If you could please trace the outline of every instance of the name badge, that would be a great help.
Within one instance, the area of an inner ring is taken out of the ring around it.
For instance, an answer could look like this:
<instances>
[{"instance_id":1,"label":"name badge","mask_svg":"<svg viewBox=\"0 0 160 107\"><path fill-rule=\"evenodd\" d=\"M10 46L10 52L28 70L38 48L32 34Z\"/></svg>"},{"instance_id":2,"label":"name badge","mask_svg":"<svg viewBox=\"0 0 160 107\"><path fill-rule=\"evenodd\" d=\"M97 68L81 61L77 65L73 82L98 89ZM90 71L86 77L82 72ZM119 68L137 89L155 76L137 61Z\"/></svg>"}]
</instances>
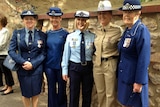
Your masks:
<instances>
[{"instance_id":1,"label":"name badge","mask_svg":"<svg viewBox=\"0 0 160 107\"><path fill-rule=\"evenodd\" d=\"M124 47L128 48L130 46L131 38L125 38L123 46Z\"/></svg>"}]
</instances>

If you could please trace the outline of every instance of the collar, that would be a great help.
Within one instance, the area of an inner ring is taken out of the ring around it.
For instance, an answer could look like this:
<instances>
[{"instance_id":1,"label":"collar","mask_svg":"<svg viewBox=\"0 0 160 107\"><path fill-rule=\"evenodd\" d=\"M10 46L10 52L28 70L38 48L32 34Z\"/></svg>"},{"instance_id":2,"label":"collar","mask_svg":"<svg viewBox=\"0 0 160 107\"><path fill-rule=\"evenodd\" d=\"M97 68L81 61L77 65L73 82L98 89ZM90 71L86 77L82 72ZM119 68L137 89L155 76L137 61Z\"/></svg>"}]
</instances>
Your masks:
<instances>
[{"instance_id":1,"label":"collar","mask_svg":"<svg viewBox=\"0 0 160 107\"><path fill-rule=\"evenodd\" d=\"M130 36L134 36L136 33L139 26L140 25L142 24L140 19L138 19L134 25L133 25L131 29L126 28L126 30L128 30L130 34Z\"/></svg>"},{"instance_id":2,"label":"collar","mask_svg":"<svg viewBox=\"0 0 160 107\"><path fill-rule=\"evenodd\" d=\"M102 31L106 32L108 28L109 29L112 25L112 23L110 21L109 24L105 26L100 25L101 31Z\"/></svg>"},{"instance_id":3,"label":"collar","mask_svg":"<svg viewBox=\"0 0 160 107\"><path fill-rule=\"evenodd\" d=\"M30 31L29 29L25 28L26 33L28 33ZM31 30L33 33L31 34L35 34L34 33L34 29Z\"/></svg>"}]
</instances>

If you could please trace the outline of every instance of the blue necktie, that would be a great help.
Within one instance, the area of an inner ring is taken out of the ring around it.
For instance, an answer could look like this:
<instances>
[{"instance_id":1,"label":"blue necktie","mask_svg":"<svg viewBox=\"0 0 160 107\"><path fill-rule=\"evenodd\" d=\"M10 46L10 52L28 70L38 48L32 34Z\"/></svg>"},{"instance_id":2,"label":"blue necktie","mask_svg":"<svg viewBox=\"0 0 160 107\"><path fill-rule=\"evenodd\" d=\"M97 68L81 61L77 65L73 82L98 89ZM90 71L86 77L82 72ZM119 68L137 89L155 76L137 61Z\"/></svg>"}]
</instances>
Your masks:
<instances>
[{"instance_id":1,"label":"blue necktie","mask_svg":"<svg viewBox=\"0 0 160 107\"><path fill-rule=\"evenodd\" d=\"M80 54L81 63L84 64L86 63L85 54L85 47L84 34L85 33L81 32L81 41Z\"/></svg>"},{"instance_id":2,"label":"blue necktie","mask_svg":"<svg viewBox=\"0 0 160 107\"><path fill-rule=\"evenodd\" d=\"M28 45L29 47L32 43L32 31L27 32L29 33L28 41Z\"/></svg>"}]
</instances>

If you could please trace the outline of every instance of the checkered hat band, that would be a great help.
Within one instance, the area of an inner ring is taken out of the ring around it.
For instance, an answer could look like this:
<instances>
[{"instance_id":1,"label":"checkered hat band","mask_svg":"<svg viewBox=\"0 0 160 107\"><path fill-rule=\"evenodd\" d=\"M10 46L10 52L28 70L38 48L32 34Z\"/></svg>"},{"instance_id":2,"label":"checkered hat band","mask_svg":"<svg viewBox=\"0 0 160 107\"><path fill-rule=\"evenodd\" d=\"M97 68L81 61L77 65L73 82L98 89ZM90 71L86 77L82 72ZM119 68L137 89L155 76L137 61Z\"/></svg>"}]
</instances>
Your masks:
<instances>
[{"instance_id":1,"label":"checkered hat band","mask_svg":"<svg viewBox=\"0 0 160 107\"><path fill-rule=\"evenodd\" d=\"M141 9L141 5L124 5L122 8L122 10L134 10Z\"/></svg>"}]
</instances>

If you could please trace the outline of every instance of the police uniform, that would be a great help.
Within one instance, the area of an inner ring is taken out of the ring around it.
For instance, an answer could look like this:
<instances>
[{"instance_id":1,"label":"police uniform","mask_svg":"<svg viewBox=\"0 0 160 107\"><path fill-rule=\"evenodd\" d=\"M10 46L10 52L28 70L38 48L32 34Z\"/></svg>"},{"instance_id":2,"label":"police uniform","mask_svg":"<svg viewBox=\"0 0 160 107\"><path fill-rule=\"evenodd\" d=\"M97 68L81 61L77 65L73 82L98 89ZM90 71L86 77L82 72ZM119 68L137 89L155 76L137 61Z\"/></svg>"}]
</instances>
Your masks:
<instances>
[{"instance_id":1,"label":"police uniform","mask_svg":"<svg viewBox=\"0 0 160 107\"><path fill-rule=\"evenodd\" d=\"M41 31L34 28L33 30L32 28L32 42L30 45L28 42L29 35L28 32L29 31L27 28L23 28L19 30L14 30L10 43L9 50L9 54L15 61L19 66L19 68L17 72L21 90L22 94L22 96L29 98L32 97L41 93L42 81L43 63L44 60L46 56L45 47L46 35L42 32ZM22 68L24 62L25 62L28 61L32 63L33 69L31 70L26 70ZM21 15L22 18L29 15L30 16L36 17L38 16L31 11L23 11ZM18 45L17 38L17 36L20 40ZM18 48L20 49L19 53L17 53Z\"/></svg>"},{"instance_id":2,"label":"police uniform","mask_svg":"<svg viewBox=\"0 0 160 107\"><path fill-rule=\"evenodd\" d=\"M145 25L143 24L142 23L140 19L138 20L137 20L131 28L132 29L127 28L123 34L122 38L118 45L118 49L120 53L120 60L118 66L118 99L120 103L126 106L135 107L149 107L148 103L148 68L150 60L150 35L149 31ZM123 11L128 10L128 11L132 10L140 10L141 8L140 1L134 0L125 0L124 2L124 6L121 8ZM139 93L134 93L133 90L133 84L135 83L142 84L142 91Z\"/></svg>"},{"instance_id":3,"label":"police uniform","mask_svg":"<svg viewBox=\"0 0 160 107\"><path fill-rule=\"evenodd\" d=\"M45 73L47 78L48 86L48 107L67 107L67 103L66 88L66 82L62 79L61 64L62 57L64 46L68 33L65 29L61 28L57 29L59 30L51 30L47 31L47 39L46 44L47 56L45 62ZM49 15L51 17L61 17L63 14L60 8L56 7L52 7L48 10L50 11L46 14ZM58 88L57 86L58 84Z\"/></svg>"},{"instance_id":4,"label":"police uniform","mask_svg":"<svg viewBox=\"0 0 160 107\"><path fill-rule=\"evenodd\" d=\"M70 79L70 107L79 107L79 102L80 86L81 82L82 84L82 107L90 107L91 101L91 97L93 82L93 74L92 70L93 66L92 62L93 48L93 44L95 36L94 34L87 30L83 31L84 35L85 45L85 55L86 63L84 64L81 63L80 56L80 51L81 35L82 37L81 31L77 29L78 30L76 30L68 35L66 41L63 54L62 67L62 75L69 75ZM83 17L83 13L85 12L77 12L80 13Z\"/></svg>"},{"instance_id":5,"label":"police uniform","mask_svg":"<svg viewBox=\"0 0 160 107\"><path fill-rule=\"evenodd\" d=\"M93 63L94 61L93 75L94 73L94 79L97 91L99 104L99 107L112 107L115 102L114 103L116 96L116 69L118 56L118 52L117 45L122 33L122 29L118 26L111 23L109 23L105 28L101 26L95 32L96 36L94 44L95 44L95 48L96 50L94 54L95 55L94 58Z\"/></svg>"}]
</instances>

